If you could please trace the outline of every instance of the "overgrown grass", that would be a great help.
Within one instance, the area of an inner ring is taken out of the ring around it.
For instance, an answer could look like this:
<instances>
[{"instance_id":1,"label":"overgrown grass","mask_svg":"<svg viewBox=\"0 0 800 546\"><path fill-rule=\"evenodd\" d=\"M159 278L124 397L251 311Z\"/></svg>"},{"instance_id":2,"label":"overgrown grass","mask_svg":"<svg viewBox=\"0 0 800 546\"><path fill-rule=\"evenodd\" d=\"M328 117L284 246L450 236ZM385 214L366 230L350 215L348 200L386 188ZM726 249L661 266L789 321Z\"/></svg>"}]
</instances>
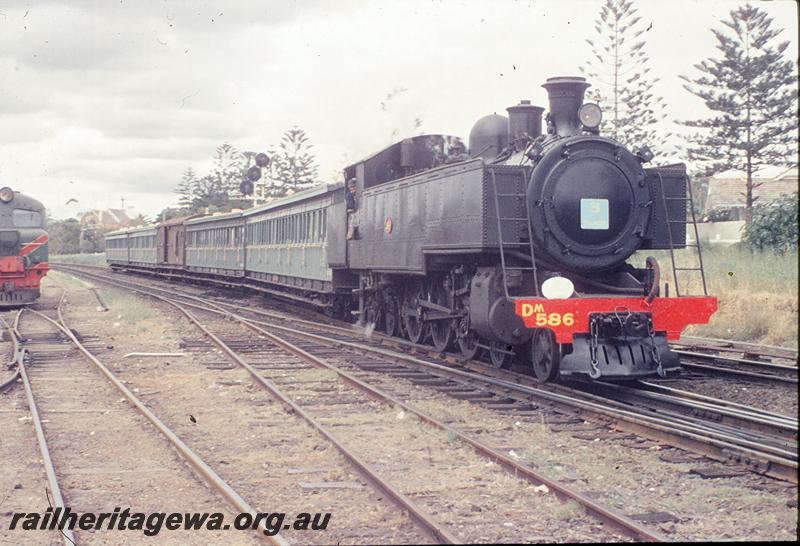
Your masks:
<instances>
[{"instance_id":1,"label":"overgrown grass","mask_svg":"<svg viewBox=\"0 0 800 546\"><path fill-rule=\"evenodd\" d=\"M130 326L144 327L143 322L157 316L152 307L142 300L136 297L114 289L103 289L103 297L109 309L109 314L114 321Z\"/></svg>"},{"instance_id":2,"label":"overgrown grass","mask_svg":"<svg viewBox=\"0 0 800 546\"><path fill-rule=\"evenodd\" d=\"M719 298L719 310L708 325L691 326L686 333L692 335L723 338L777 345L797 346L798 286L798 256L797 252L780 255L770 252L755 252L739 246L723 247L707 247L703 248L703 258L709 294ZM665 251L652 251L647 253L638 253L635 257L638 266L643 264L646 255L654 255L661 265L662 281L669 281L671 295L676 294L669 253ZM697 272L678 272L682 294L702 294L702 285ZM696 254L688 249L676 252L676 261L679 267L693 267L697 265Z\"/></svg>"},{"instance_id":3,"label":"overgrown grass","mask_svg":"<svg viewBox=\"0 0 800 546\"><path fill-rule=\"evenodd\" d=\"M48 272L46 279L48 278L61 284L65 284L74 288L85 288L89 285L82 280L70 274L52 270Z\"/></svg>"},{"instance_id":4,"label":"overgrown grass","mask_svg":"<svg viewBox=\"0 0 800 546\"><path fill-rule=\"evenodd\" d=\"M50 255L49 261L54 262L71 263L81 265L101 266L105 267L107 266L105 253L99 253L95 254L77 254L55 255Z\"/></svg>"},{"instance_id":5,"label":"overgrown grass","mask_svg":"<svg viewBox=\"0 0 800 546\"><path fill-rule=\"evenodd\" d=\"M562 521L567 521L579 518L585 515L585 509L577 502L573 500L569 500L555 507L553 514L556 518Z\"/></svg>"}]
</instances>

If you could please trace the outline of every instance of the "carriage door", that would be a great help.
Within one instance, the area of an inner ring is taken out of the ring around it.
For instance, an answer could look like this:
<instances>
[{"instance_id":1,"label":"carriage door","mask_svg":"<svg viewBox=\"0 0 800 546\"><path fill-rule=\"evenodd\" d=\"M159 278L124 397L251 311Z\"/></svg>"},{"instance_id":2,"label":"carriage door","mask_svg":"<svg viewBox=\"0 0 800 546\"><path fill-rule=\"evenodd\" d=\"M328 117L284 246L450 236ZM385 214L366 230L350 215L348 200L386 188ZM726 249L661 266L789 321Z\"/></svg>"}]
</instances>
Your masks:
<instances>
[{"instance_id":1,"label":"carriage door","mask_svg":"<svg viewBox=\"0 0 800 546\"><path fill-rule=\"evenodd\" d=\"M166 226L161 226L157 228L157 259L158 263L167 263L167 252L168 248L167 241L167 231Z\"/></svg>"},{"instance_id":2,"label":"carriage door","mask_svg":"<svg viewBox=\"0 0 800 546\"><path fill-rule=\"evenodd\" d=\"M184 227L178 226L173 230L175 235L174 245L171 251L170 259L170 263L178 265L182 265L184 258Z\"/></svg>"}]
</instances>

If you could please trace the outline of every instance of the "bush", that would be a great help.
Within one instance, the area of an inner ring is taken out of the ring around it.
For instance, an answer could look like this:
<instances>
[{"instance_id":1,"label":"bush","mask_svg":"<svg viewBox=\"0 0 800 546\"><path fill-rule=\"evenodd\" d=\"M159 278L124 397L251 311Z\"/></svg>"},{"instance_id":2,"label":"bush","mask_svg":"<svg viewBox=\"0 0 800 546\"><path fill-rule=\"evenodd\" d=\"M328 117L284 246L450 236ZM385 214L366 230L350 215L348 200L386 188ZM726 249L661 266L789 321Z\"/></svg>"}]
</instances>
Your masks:
<instances>
[{"instance_id":1,"label":"bush","mask_svg":"<svg viewBox=\"0 0 800 546\"><path fill-rule=\"evenodd\" d=\"M782 197L764 205L756 206L753 210L753 219L751 224L745 228L743 240L750 248L761 250L771 249L780 253L797 250L798 246L798 193L786 197Z\"/></svg>"},{"instance_id":2,"label":"bush","mask_svg":"<svg viewBox=\"0 0 800 546\"><path fill-rule=\"evenodd\" d=\"M707 211L705 215L702 219L703 222L719 222L739 220L739 216L738 209L731 207L717 207Z\"/></svg>"}]
</instances>

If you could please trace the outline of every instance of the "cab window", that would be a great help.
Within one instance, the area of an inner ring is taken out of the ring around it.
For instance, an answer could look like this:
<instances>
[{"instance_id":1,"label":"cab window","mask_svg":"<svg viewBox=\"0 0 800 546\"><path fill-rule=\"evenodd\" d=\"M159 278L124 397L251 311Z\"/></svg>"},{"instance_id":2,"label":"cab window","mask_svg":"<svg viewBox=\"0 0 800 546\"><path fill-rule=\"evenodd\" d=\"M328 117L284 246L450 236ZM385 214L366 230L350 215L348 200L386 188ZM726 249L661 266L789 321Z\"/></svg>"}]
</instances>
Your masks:
<instances>
[{"instance_id":1,"label":"cab window","mask_svg":"<svg viewBox=\"0 0 800 546\"><path fill-rule=\"evenodd\" d=\"M22 209L15 209L13 212L13 222L15 227L20 228L40 227L42 223L42 217L39 212Z\"/></svg>"}]
</instances>

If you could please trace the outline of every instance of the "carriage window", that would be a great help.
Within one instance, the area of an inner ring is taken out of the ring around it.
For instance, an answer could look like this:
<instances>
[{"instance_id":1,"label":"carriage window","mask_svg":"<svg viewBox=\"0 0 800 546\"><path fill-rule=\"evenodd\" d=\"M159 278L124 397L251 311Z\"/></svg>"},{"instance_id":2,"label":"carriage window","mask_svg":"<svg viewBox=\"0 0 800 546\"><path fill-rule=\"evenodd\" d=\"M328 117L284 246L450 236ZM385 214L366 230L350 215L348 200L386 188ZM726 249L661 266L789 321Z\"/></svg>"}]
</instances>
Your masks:
<instances>
[{"instance_id":1,"label":"carriage window","mask_svg":"<svg viewBox=\"0 0 800 546\"><path fill-rule=\"evenodd\" d=\"M316 242L316 211L312 211L310 214L309 229L309 242Z\"/></svg>"}]
</instances>

